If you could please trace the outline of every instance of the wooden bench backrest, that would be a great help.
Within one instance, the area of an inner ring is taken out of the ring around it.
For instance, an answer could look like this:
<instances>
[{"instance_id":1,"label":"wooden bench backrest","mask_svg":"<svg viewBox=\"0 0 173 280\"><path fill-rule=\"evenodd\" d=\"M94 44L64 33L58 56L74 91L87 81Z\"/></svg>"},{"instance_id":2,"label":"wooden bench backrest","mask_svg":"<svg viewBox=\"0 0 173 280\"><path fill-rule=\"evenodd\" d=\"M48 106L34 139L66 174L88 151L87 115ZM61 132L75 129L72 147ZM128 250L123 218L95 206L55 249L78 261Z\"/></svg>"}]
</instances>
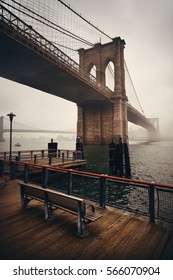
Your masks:
<instances>
[{"instance_id":1,"label":"wooden bench backrest","mask_svg":"<svg viewBox=\"0 0 173 280\"><path fill-rule=\"evenodd\" d=\"M60 207L60 208L69 210L69 211L74 213L78 213L79 204L80 204L82 213L85 213L85 204L84 200L76 197L64 194L54 190L44 188L37 186L27 184L23 183L24 184L20 183L21 186L23 191L30 196L34 198L37 198L44 201L46 196L49 203Z\"/></svg>"},{"instance_id":2,"label":"wooden bench backrest","mask_svg":"<svg viewBox=\"0 0 173 280\"><path fill-rule=\"evenodd\" d=\"M30 186L30 185L21 184L22 190L27 194L33 197L35 197L39 199L44 200L45 198L45 193L43 188L39 187Z\"/></svg>"},{"instance_id":3,"label":"wooden bench backrest","mask_svg":"<svg viewBox=\"0 0 173 280\"><path fill-rule=\"evenodd\" d=\"M79 198L75 197L60 193L49 190L47 190L47 196L49 203L56 205L62 208L67 209L74 213L78 213L79 203L81 207L81 210L84 214L85 210L85 204L84 200L83 200Z\"/></svg>"}]
</instances>

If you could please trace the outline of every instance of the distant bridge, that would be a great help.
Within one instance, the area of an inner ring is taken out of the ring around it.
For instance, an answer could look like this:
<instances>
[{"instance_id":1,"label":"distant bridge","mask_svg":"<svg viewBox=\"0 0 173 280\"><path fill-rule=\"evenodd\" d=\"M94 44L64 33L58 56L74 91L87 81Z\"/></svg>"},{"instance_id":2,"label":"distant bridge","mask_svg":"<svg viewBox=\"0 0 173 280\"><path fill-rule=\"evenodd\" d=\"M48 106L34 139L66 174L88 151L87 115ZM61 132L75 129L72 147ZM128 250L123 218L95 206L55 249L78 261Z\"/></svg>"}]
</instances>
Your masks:
<instances>
[{"instance_id":1,"label":"distant bridge","mask_svg":"<svg viewBox=\"0 0 173 280\"><path fill-rule=\"evenodd\" d=\"M40 90L63 98L76 103L78 108L77 136L81 137L84 144L105 144L110 142L112 138L117 138L122 137L125 142L128 138L128 121L135 123L147 129L156 138L158 135L157 127L141 113L128 103L128 99L126 95L125 85L124 62L124 50L125 42L118 36L110 42L103 45L100 43L94 45L94 47L87 50L79 49L79 64L74 61L48 40L0 3L0 59L1 63L0 72L0 76L8 79ZM110 61L114 63L115 80L114 92L105 86L105 69ZM96 77L92 76L90 72L94 65L96 68Z\"/></svg>"},{"instance_id":2,"label":"distant bridge","mask_svg":"<svg viewBox=\"0 0 173 280\"><path fill-rule=\"evenodd\" d=\"M17 132L30 133L55 133L70 134L74 134L76 133L75 131L71 131L55 130L49 130L39 129L41 130L33 129L13 129L13 132ZM10 129L2 129L4 130L0 130L0 132L4 133L6 132L10 132Z\"/></svg>"},{"instance_id":3,"label":"distant bridge","mask_svg":"<svg viewBox=\"0 0 173 280\"><path fill-rule=\"evenodd\" d=\"M18 132L21 133L48 133L65 134L69 134L71 135L76 134L76 131L59 130L55 130L39 129L33 129L13 128L13 132L18 133ZM3 142L4 141L4 137L3 134L5 133L9 133L10 131L10 129L4 128L3 120L4 118L2 115L0 118L0 142Z\"/></svg>"}]
</instances>

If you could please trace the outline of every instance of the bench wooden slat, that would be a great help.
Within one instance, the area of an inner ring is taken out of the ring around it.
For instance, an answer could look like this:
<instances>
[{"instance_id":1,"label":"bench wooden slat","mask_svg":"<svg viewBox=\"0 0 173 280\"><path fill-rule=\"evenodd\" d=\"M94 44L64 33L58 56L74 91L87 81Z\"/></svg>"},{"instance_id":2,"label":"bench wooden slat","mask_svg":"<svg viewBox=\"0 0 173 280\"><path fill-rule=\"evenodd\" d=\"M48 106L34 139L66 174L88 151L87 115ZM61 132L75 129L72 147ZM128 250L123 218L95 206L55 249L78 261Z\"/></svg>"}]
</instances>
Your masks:
<instances>
[{"instance_id":1,"label":"bench wooden slat","mask_svg":"<svg viewBox=\"0 0 173 280\"><path fill-rule=\"evenodd\" d=\"M64 209L68 209L71 212L75 214L79 213L78 212L78 202L82 203L81 204L81 209L84 214L85 210L85 204L83 200L80 200L64 196L55 195L55 193L51 193L47 192L47 198L50 204L55 205Z\"/></svg>"},{"instance_id":2,"label":"bench wooden slat","mask_svg":"<svg viewBox=\"0 0 173 280\"><path fill-rule=\"evenodd\" d=\"M30 196L40 198L38 199L44 200L45 198L45 193L43 188L36 188L32 186L26 185L25 186L21 185L24 192L29 194Z\"/></svg>"},{"instance_id":3,"label":"bench wooden slat","mask_svg":"<svg viewBox=\"0 0 173 280\"><path fill-rule=\"evenodd\" d=\"M100 214L94 213L96 212L92 212L90 213L86 213L84 216L84 218L90 220L94 222L103 216Z\"/></svg>"}]
</instances>

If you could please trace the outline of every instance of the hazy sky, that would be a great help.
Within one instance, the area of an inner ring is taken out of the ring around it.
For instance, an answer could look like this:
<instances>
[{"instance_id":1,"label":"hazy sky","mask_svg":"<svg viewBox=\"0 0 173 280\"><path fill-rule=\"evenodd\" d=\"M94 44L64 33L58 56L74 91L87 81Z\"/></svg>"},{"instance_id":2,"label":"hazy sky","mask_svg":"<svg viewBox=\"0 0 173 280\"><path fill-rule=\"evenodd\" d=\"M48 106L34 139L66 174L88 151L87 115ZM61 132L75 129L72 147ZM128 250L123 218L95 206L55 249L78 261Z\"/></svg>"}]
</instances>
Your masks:
<instances>
[{"instance_id":1,"label":"hazy sky","mask_svg":"<svg viewBox=\"0 0 173 280\"><path fill-rule=\"evenodd\" d=\"M94 24L104 31L112 37L119 36L126 41L125 55L125 59L137 92L140 102L147 117L160 117L161 132L165 134L169 132L173 135L173 73L173 30L173 0L167 0L95 0L68 0L67 2L75 9ZM75 130L77 117L75 104L56 97L9 81L0 77L0 115L5 115L11 111L17 115L16 121L32 127L52 129L64 129ZM130 102L134 105L131 101L134 97L129 96Z\"/></svg>"}]
</instances>

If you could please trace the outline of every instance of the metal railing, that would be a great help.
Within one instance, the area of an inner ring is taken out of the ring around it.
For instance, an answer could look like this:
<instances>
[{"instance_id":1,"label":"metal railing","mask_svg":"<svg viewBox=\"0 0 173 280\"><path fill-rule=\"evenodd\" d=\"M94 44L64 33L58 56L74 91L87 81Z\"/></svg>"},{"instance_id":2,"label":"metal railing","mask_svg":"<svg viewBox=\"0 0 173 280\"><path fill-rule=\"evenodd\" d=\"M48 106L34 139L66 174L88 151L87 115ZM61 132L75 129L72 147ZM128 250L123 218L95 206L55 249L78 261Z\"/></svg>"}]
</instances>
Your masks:
<instances>
[{"instance_id":1,"label":"metal railing","mask_svg":"<svg viewBox=\"0 0 173 280\"><path fill-rule=\"evenodd\" d=\"M47 149L41 149L36 150L32 150L12 151L11 154L11 159L15 161L21 161L33 163L35 164L40 162L41 165L43 160L44 159L48 159L48 161L49 165L53 164L57 162L56 159L59 160L58 162L63 164L66 161L82 160L83 159L83 155L81 151L77 150L71 150L59 149L55 150ZM10 159L10 152L8 151L4 151L6 152L0 152L0 160L5 160L5 161Z\"/></svg>"},{"instance_id":2,"label":"metal railing","mask_svg":"<svg viewBox=\"0 0 173 280\"><path fill-rule=\"evenodd\" d=\"M11 179L19 179L36 184L40 185L45 188L52 188L70 194L82 197L90 200L97 201L102 208L106 208L106 205L123 209L129 211L148 216L151 223L155 223L155 219L160 219L168 222L173 223L173 186L137 180L128 179L100 174L92 173L69 169L30 164L23 162L0 160L0 175L7 174L11 176Z\"/></svg>"}]
</instances>

